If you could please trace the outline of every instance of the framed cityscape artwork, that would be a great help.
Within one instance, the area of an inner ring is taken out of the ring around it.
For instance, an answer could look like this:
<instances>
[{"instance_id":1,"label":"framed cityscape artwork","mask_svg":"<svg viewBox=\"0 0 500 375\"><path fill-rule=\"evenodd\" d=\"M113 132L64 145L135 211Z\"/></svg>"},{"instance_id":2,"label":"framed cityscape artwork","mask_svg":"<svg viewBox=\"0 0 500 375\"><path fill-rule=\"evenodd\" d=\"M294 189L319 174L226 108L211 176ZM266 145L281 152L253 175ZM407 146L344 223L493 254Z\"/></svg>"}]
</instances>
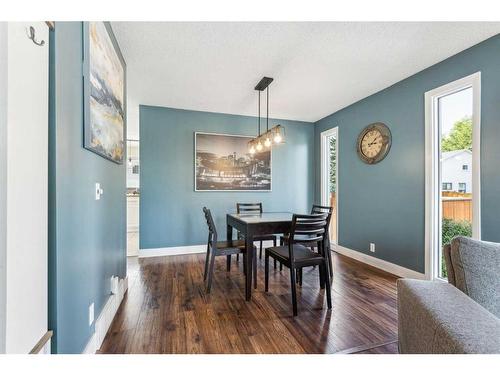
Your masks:
<instances>
[{"instance_id":1,"label":"framed cityscape artwork","mask_svg":"<svg viewBox=\"0 0 500 375\"><path fill-rule=\"evenodd\" d=\"M253 138L246 136L195 132L195 191L271 191L271 149L259 153L251 154L248 151L248 142Z\"/></svg>"}]
</instances>

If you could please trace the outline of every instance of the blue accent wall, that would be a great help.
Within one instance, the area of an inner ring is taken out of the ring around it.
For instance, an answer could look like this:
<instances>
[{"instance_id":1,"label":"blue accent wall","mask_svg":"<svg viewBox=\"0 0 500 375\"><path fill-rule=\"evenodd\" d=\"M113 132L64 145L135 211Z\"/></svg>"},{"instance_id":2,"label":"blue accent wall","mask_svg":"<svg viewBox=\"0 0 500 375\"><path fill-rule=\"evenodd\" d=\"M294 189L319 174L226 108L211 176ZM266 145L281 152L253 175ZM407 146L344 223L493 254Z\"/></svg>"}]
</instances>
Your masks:
<instances>
[{"instance_id":1,"label":"blue accent wall","mask_svg":"<svg viewBox=\"0 0 500 375\"><path fill-rule=\"evenodd\" d=\"M320 133L333 127L339 126L339 157L338 166L339 188L338 198L339 204L339 245L365 253L419 272L424 272L425 208L425 159L424 92L479 71L482 77L481 118L481 162L482 236L484 240L500 242L500 174L498 169L500 161L500 52L500 36L498 35L483 42L331 115L315 123L316 167L316 197L320 197L320 157L319 153ZM356 155L356 142L359 132L368 124L381 121L390 127L393 138L391 151L381 163L374 165L364 164ZM376 243L376 254L369 252L369 242ZM375 66L373 74L377 74Z\"/></svg>"},{"instance_id":2,"label":"blue accent wall","mask_svg":"<svg viewBox=\"0 0 500 375\"><path fill-rule=\"evenodd\" d=\"M263 202L264 211L285 211L308 212L313 201L314 189L314 127L313 123L279 120L269 120L273 124L280 123L286 127L286 144L274 148L272 154L272 192L194 192L194 131L245 135L255 135L257 128L257 119L252 117L147 106L140 106L140 188L141 192L140 207L140 249L196 245L206 243L207 237L206 223L202 215L202 207L207 205L212 211L220 236L224 238L226 233L225 214L236 210L236 202Z\"/></svg>"},{"instance_id":3,"label":"blue accent wall","mask_svg":"<svg viewBox=\"0 0 500 375\"><path fill-rule=\"evenodd\" d=\"M55 331L52 350L57 353L81 353L94 331L94 323L89 328L88 319L89 305L94 302L96 319L110 295L110 276L116 275L122 278L126 276L126 200L125 165L118 165L83 148L82 26L82 22L57 22L55 30L50 34L49 111L49 328ZM95 201L95 182L100 182L104 192L101 200Z\"/></svg>"}]
</instances>

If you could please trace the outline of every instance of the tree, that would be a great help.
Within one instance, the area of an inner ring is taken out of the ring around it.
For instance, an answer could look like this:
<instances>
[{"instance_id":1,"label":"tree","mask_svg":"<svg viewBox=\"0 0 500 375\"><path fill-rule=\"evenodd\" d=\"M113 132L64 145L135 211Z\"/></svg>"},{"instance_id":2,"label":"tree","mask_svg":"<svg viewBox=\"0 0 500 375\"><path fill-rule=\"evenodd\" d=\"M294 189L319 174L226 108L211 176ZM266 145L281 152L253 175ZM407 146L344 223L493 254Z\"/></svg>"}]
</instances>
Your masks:
<instances>
[{"instance_id":1,"label":"tree","mask_svg":"<svg viewBox=\"0 0 500 375\"><path fill-rule=\"evenodd\" d=\"M336 186L336 138L334 137L330 137L330 169L329 167L330 175L330 192L335 192Z\"/></svg>"},{"instance_id":2,"label":"tree","mask_svg":"<svg viewBox=\"0 0 500 375\"><path fill-rule=\"evenodd\" d=\"M457 122L456 121L453 127L448 136L443 137L441 147L443 151L451 151L467 149L472 151L472 117L465 117Z\"/></svg>"}]
</instances>

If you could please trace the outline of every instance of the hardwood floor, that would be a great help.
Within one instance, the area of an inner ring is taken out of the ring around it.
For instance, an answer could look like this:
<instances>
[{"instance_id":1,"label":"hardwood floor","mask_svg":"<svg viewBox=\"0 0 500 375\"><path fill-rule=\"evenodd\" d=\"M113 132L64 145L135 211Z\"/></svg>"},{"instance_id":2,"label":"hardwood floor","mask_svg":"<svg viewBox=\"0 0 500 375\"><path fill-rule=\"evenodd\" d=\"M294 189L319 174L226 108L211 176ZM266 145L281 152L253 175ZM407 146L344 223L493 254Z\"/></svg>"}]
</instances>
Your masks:
<instances>
[{"instance_id":1,"label":"hardwood floor","mask_svg":"<svg viewBox=\"0 0 500 375\"><path fill-rule=\"evenodd\" d=\"M396 353L397 349L396 277L390 275L337 254L334 255L334 278L332 288L333 310L327 311L324 293L319 288L318 270L310 268L304 270L302 287L298 287L298 317L292 317L289 271L285 267L282 271L271 269L269 294L264 292L264 260L259 260L258 289L253 292L251 303L245 301L243 267L242 260L236 265L235 259L230 273L225 272L225 259L217 259L215 277L210 296L205 294L203 284L204 254L139 259L129 258L129 289L101 348L101 353Z\"/></svg>"}]
</instances>

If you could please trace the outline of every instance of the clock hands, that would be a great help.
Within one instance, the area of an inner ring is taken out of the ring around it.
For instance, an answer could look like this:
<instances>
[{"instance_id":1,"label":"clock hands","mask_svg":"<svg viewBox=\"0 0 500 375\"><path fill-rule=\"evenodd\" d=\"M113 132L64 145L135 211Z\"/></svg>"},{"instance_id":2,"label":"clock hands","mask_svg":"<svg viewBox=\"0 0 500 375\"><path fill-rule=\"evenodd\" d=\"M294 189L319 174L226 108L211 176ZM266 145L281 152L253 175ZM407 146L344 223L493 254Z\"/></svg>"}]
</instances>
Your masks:
<instances>
[{"instance_id":1,"label":"clock hands","mask_svg":"<svg viewBox=\"0 0 500 375\"><path fill-rule=\"evenodd\" d=\"M370 146L371 146L376 143L376 141L381 137L377 136L372 142L367 145Z\"/></svg>"}]
</instances>

